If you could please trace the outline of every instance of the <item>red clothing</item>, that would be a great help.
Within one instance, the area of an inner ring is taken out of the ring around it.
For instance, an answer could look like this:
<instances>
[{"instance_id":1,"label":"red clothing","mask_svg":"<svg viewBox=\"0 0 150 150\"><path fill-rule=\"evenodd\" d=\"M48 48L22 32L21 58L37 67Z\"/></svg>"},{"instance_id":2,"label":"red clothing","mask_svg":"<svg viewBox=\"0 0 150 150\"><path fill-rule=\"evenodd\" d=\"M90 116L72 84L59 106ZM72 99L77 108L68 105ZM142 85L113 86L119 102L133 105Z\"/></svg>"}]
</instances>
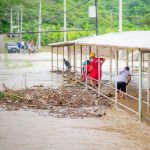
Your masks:
<instances>
[{"instance_id":1,"label":"red clothing","mask_svg":"<svg viewBox=\"0 0 150 150\"><path fill-rule=\"evenodd\" d=\"M98 66L100 60L100 81L102 77L102 66L104 58L94 58L91 64L92 68L90 75L90 77L96 80L98 80L98 76L99 76L98 72L98 68L99 64Z\"/></svg>"},{"instance_id":2,"label":"red clothing","mask_svg":"<svg viewBox=\"0 0 150 150\"><path fill-rule=\"evenodd\" d=\"M85 81L87 76L87 73L91 67L91 65L89 64L87 65L85 65L84 68L85 72L84 70L82 77L82 80ZM87 70L87 71L86 72L86 70Z\"/></svg>"}]
</instances>

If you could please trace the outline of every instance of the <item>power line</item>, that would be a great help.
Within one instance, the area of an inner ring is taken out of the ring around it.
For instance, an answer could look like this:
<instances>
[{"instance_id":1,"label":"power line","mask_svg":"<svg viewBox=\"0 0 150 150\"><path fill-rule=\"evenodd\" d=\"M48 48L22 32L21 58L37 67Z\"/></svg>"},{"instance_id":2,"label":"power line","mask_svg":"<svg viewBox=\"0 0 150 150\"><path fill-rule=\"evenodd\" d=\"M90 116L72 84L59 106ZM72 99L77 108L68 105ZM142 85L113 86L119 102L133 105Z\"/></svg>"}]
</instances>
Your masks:
<instances>
[{"instance_id":1,"label":"power line","mask_svg":"<svg viewBox=\"0 0 150 150\"><path fill-rule=\"evenodd\" d=\"M64 32L64 30L46 30L48 31L44 31L38 32L39 31L35 32L32 31L28 32L18 32L14 33L13 31L12 33L10 32L6 34L30 34L43 33L56 32ZM82 31L81 32L91 31L95 31L95 29L91 29L93 30L89 29L85 30L81 29L77 29L73 30L74 29L70 30L65 30L65 32L74 32L74 31L78 32Z\"/></svg>"}]
</instances>

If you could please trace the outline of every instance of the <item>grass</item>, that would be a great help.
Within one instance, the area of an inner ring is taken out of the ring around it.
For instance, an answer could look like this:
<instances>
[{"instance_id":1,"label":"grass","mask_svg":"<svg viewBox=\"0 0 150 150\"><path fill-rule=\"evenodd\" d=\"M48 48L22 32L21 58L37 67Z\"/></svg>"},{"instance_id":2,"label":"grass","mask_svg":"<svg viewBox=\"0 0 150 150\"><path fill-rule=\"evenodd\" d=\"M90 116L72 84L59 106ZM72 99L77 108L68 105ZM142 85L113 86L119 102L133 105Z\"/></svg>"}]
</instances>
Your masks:
<instances>
[{"instance_id":1,"label":"grass","mask_svg":"<svg viewBox=\"0 0 150 150\"><path fill-rule=\"evenodd\" d=\"M0 91L0 101L3 100L5 95L3 94L5 93Z\"/></svg>"},{"instance_id":2,"label":"grass","mask_svg":"<svg viewBox=\"0 0 150 150\"><path fill-rule=\"evenodd\" d=\"M5 37L4 39L4 43L7 42L18 42L19 40L15 38L13 38Z\"/></svg>"},{"instance_id":3,"label":"grass","mask_svg":"<svg viewBox=\"0 0 150 150\"><path fill-rule=\"evenodd\" d=\"M39 50L39 52L50 52L50 47L48 46L42 46Z\"/></svg>"},{"instance_id":4,"label":"grass","mask_svg":"<svg viewBox=\"0 0 150 150\"><path fill-rule=\"evenodd\" d=\"M13 102L22 102L23 100L23 94L19 93L5 92L1 92L0 90L0 101L7 100L11 100Z\"/></svg>"}]
</instances>

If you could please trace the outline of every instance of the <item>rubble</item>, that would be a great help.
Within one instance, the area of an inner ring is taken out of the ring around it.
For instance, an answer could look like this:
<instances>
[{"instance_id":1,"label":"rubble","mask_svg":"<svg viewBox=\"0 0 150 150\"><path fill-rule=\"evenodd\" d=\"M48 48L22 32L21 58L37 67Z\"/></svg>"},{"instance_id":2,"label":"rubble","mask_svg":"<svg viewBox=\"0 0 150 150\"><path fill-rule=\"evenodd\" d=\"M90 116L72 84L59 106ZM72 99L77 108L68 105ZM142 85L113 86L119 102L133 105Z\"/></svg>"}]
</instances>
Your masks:
<instances>
[{"instance_id":1,"label":"rubble","mask_svg":"<svg viewBox=\"0 0 150 150\"><path fill-rule=\"evenodd\" d=\"M101 117L102 115L106 115L106 110L112 106L110 102L105 98L101 96L94 96L97 94L92 94L88 91L85 90L81 85L79 86L75 86L69 85L71 86L62 86L56 89L48 88L42 87L44 86L35 87L35 86L29 89L15 90L9 89L5 87L5 91L1 92L0 93L0 107L5 109L8 110L31 109L43 109L48 111L49 115L56 117L69 117L73 118L82 117L80 118L89 117Z\"/></svg>"}]
</instances>

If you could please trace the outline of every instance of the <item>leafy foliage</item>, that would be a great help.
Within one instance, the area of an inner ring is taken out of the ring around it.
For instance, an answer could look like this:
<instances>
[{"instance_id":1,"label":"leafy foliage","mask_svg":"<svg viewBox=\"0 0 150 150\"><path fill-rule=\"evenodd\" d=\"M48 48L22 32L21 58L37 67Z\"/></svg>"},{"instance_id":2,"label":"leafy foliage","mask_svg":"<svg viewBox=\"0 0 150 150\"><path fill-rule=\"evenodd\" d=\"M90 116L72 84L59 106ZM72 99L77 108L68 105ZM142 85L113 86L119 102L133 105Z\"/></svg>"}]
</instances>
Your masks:
<instances>
[{"instance_id":1,"label":"leafy foliage","mask_svg":"<svg viewBox=\"0 0 150 150\"><path fill-rule=\"evenodd\" d=\"M17 25L17 9L22 7L23 11L23 32L31 31L36 33L32 34L27 33L22 35L25 40L34 40L36 43L37 36L38 22L38 18L39 0L33 0L35 1L27 0L0 0L0 32L6 33L10 31L10 13L11 7L13 10L13 25ZM95 18L88 18L88 8L90 5L94 5L95 0L67 0L67 29L74 30L82 29L86 31L76 31L68 32L67 35L68 40L72 40L80 37L87 36L95 34ZM59 30L63 30L64 23L64 19L63 8L64 0L42 0L42 31L45 31L45 33L42 33L42 45L46 45L49 43L63 41L63 32L53 32ZM150 0L127 0L123 2L123 31L134 30L150 30ZM98 14L99 34L118 31L118 1L120 0L98 0Z\"/></svg>"}]
</instances>

